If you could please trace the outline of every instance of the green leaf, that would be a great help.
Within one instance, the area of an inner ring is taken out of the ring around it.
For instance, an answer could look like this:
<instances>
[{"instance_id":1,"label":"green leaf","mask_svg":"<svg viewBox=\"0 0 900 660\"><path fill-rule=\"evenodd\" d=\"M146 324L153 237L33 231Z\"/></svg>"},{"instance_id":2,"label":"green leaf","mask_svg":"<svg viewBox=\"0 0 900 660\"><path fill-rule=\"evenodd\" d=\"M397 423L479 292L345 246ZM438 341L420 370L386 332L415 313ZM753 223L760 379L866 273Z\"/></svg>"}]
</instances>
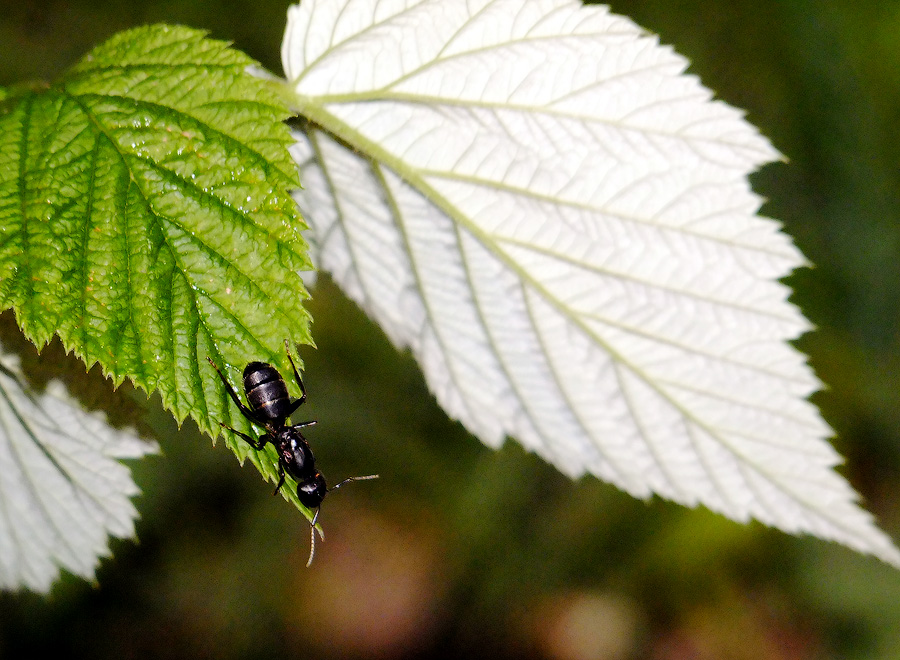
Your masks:
<instances>
[{"instance_id":1,"label":"green leaf","mask_svg":"<svg viewBox=\"0 0 900 660\"><path fill-rule=\"evenodd\" d=\"M238 428L247 428L206 359L209 355L222 369L241 368L251 359L267 360L285 369L284 339L311 344L308 315L301 303L308 296L297 272L310 268L300 230L305 228L289 192L299 184L287 148L291 140L283 121L289 115L274 85L248 73L254 62L222 42L206 39L202 32L182 27L151 26L123 32L98 47L52 86L13 89L0 104L0 304L14 309L21 329L40 346L55 334L89 365L97 361L117 385L127 378L148 391L156 390L180 422L189 414L216 437L220 420ZM253 462L271 478L276 476L271 458L263 461L252 451ZM229 435L228 442L242 460L250 448Z\"/></svg>"}]
</instances>

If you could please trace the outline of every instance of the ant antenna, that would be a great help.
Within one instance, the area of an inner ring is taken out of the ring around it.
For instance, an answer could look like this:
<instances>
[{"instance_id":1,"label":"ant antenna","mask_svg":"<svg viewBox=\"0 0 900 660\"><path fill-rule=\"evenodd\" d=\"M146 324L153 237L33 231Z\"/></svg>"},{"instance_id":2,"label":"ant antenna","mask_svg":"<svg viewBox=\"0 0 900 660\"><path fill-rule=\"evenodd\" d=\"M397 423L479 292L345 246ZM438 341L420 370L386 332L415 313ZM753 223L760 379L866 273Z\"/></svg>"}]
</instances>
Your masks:
<instances>
[{"instance_id":1,"label":"ant antenna","mask_svg":"<svg viewBox=\"0 0 900 660\"><path fill-rule=\"evenodd\" d=\"M315 542L316 524L320 511L320 507L317 507L316 512L310 524L311 526L311 548L309 557L305 567L309 568L311 566L315 552ZM320 530L320 534L323 541L324 541L324 533Z\"/></svg>"},{"instance_id":2,"label":"ant antenna","mask_svg":"<svg viewBox=\"0 0 900 660\"><path fill-rule=\"evenodd\" d=\"M305 567L310 567L314 558L315 550L315 541L316 525L320 512L320 507L317 507L313 518L310 523L311 527L311 548L309 557ZM326 493L336 490L343 485L349 482L375 479L379 478L379 475L370 475L366 476L348 477L327 490ZM324 532L319 530L320 537L324 542Z\"/></svg>"},{"instance_id":3,"label":"ant antenna","mask_svg":"<svg viewBox=\"0 0 900 660\"><path fill-rule=\"evenodd\" d=\"M344 484L349 482L366 480L370 480L379 478L379 475L374 475L362 476L350 477L345 479L326 491L329 492L336 490Z\"/></svg>"}]
</instances>

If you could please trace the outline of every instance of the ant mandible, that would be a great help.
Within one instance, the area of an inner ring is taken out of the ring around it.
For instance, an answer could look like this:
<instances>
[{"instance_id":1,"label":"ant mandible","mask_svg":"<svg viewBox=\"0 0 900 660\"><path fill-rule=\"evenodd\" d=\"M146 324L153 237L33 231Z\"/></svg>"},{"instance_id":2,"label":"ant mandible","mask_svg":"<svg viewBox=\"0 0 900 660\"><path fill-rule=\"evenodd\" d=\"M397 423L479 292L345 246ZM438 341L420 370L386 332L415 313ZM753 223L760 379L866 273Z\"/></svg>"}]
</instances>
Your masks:
<instances>
[{"instance_id":1,"label":"ant mandible","mask_svg":"<svg viewBox=\"0 0 900 660\"><path fill-rule=\"evenodd\" d=\"M292 477L297 483L297 497L304 506L315 511L311 523L311 549L307 566L312 565L315 549L315 527L320 511L321 504L328 492L335 490L347 482L375 479L380 475L349 477L328 489L323 475L316 468L313 452L299 429L314 425L316 421L307 421L287 426L287 420L307 399L306 391L292 358L287 338L285 348L302 396L292 402L283 377L278 370L270 364L256 361L250 362L243 371L243 384L249 407L242 402L226 378L211 358L206 358L216 371L230 396L244 417L253 423L263 427L267 431L256 440L244 433L219 422L220 426L242 438L257 450L262 450L267 443L272 443L278 455L279 480L273 495L278 493L285 482L286 474Z\"/></svg>"}]
</instances>

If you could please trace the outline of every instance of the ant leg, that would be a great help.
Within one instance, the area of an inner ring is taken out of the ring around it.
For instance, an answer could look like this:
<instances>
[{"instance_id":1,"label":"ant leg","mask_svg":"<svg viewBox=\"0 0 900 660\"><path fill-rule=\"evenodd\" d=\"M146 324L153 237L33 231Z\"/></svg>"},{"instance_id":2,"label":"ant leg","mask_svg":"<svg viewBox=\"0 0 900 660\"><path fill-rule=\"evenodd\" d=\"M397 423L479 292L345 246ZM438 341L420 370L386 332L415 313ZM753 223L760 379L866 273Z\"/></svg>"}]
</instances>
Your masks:
<instances>
[{"instance_id":1,"label":"ant leg","mask_svg":"<svg viewBox=\"0 0 900 660\"><path fill-rule=\"evenodd\" d=\"M284 465L280 459L278 463L279 471L279 475L280 477L276 487L273 493L273 496L277 494L285 482L285 474Z\"/></svg>"},{"instance_id":2,"label":"ant leg","mask_svg":"<svg viewBox=\"0 0 900 660\"><path fill-rule=\"evenodd\" d=\"M219 421L219 425L223 428L230 431L243 439L255 449L258 451L262 449L269 440L269 436L265 435L262 436L256 441L246 434L230 427Z\"/></svg>"},{"instance_id":3,"label":"ant leg","mask_svg":"<svg viewBox=\"0 0 900 660\"><path fill-rule=\"evenodd\" d=\"M379 478L379 475L370 475L366 476L362 476L350 477L343 480L334 486L328 489L328 492L336 490L344 484L349 482L366 480L370 480Z\"/></svg>"},{"instance_id":4,"label":"ant leg","mask_svg":"<svg viewBox=\"0 0 900 660\"><path fill-rule=\"evenodd\" d=\"M237 406L244 417L245 416L250 421L258 424L262 424L253 413L239 398L229 382L209 356L206 357L209 362L217 372L222 382L231 398Z\"/></svg>"},{"instance_id":5,"label":"ant leg","mask_svg":"<svg viewBox=\"0 0 900 660\"><path fill-rule=\"evenodd\" d=\"M301 378L293 360L291 354L288 340L285 338L285 344L286 352L292 367L295 379L301 391L301 397L292 403L287 416L288 416L299 408L307 399L307 394Z\"/></svg>"}]
</instances>

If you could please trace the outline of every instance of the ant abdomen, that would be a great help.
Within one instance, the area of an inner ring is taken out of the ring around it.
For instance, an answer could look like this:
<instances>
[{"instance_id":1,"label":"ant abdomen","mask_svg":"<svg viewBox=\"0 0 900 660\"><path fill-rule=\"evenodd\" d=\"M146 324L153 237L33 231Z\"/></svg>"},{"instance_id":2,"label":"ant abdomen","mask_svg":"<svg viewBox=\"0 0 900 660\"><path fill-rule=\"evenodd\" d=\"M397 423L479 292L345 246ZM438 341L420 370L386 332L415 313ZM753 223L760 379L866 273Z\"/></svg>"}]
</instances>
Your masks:
<instances>
[{"instance_id":1,"label":"ant abdomen","mask_svg":"<svg viewBox=\"0 0 900 660\"><path fill-rule=\"evenodd\" d=\"M259 362L250 362L243 371L243 382L248 402L251 410L263 423L272 422L276 427L282 425L285 419L294 411L285 382L277 369L267 363Z\"/></svg>"}]
</instances>

